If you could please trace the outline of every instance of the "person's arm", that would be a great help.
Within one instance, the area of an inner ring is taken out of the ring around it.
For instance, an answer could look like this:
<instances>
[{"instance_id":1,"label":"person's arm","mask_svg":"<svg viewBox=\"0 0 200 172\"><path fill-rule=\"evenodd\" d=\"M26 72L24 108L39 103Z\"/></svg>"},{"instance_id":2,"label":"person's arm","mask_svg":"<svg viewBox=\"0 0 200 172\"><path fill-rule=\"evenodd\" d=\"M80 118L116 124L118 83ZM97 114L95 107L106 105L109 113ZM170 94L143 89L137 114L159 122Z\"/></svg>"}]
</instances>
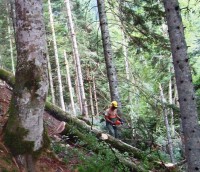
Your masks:
<instances>
[{"instance_id":1,"label":"person's arm","mask_svg":"<svg viewBox=\"0 0 200 172\"><path fill-rule=\"evenodd\" d=\"M119 120L121 120L121 117L118 115L116 115Z\"/></svg>"},{"instance_id":2,"label":"person's arm","mask_svg":"<svg viewBox=\"0 0 200 172\"><path fill-rule=\"evenodd\" d=\"M118 115L117 110L118 109L115 109L115 113L117 118L120 120L121 120L121 117Z\"/></svg>"},{"instance_id":3,"label":"person's arm","mask_svg":"<svg viewBox=\"0 0 200 172\"><path fill-rule=\"evenodd\" d=\"M118 115L116 115L118 119L121 123L122 125L123 123L123 121L121 117L117 114Z\"/></svg>"}]
</instances>

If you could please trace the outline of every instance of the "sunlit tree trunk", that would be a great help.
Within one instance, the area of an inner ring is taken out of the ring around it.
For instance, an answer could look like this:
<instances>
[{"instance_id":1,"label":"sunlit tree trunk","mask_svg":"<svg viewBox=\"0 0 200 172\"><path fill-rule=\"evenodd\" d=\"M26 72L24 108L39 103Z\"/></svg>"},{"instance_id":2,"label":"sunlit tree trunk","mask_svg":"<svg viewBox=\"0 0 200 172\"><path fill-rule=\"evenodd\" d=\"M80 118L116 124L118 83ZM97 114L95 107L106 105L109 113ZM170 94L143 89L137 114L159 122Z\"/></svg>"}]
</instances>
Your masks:
<instances>
[{"instance_id":1,"label":"sunlit tree trunk","mask_svg":"<svg viewBox=\"0 0 200 172\"><path fill-rule=\"evenodd\" d=\"M9 13L9 7L8 9L9 4L7 3L6 9L7 11L7 15L8 13L7 17L8 31L9 38L10 50L11 63L12 67L12 73L15 74L15 68L14 59L13 50L12 37L10 24Z\"/></svg>"},{"instance_id":2,"label":"sunlit tree trunk","mask_svg":"<svg viewBox=\"0 0 200 172\"><path fill-rule=\"evenodd\" d=\"M123 53L125 65L126 77L127 80L131 79L130 78L129 65L128 60L128 56L127 47L126 38L124 33L122 29L122 43Z\"/></svg>"},{"instance_id":3,"label":"sunlit tree trunk","mask_svg":"<svg viewBox=\"0 0 200 172\"><path fill-rule=\"evenodd\" d=\"M65 106L64 102L63 93L62 81L60 68L59 61L57 46L55 31L54 26L54 21L52 11L51 5L51 1L49 0L48 1L49 10L50 18L50 22L52 33L53 38L54 52L56 67L58 80L59 94L60 105L63 110L65 111Z\"/></svg>"},{"instance_id":4,"label":"sunlit tree trunk","mask_svg":"<svg viewBox=\"0 0 200 172\"><path fill-rule=\"evenodd\" d=\"M174 95L173 99L173 103L177 106L180 107L178 100L178 93L177 89L176 80L174 76L173 78L174 88L174 92L173 97Z\"/></svg>"},{"instance_id":5,"label":"sunlit tree trunk","mask_svg":"<svg viewBox=\"0 0 200 172\"><path fill-rule=\"evenodd\" d=\"M47 58L48 68L48 72L49 82L51 94L52 99L52 103L55 104L55 93L53 83L52 73L50 61L48 52L47 54Z\"/></svg>"},{"instance_id":6,"label":"sunlit tree trunk","mask_svg":"<svg viewBox=\"0 0 200 172\"><path fill-rule=\"evenodd\" d=\"M173 109L170 108L169 111L171 118L171 132L172 138L175 134L174 121L174 116ZM168 92L169 98L169 104L171 104L172 106L173 102L172 94L173 96L172 91L172 77L170 77L169 84L169 88ZM171 66L169 69L169 73L171 74Z\"/></svg>"},{"instance_id":7,"label":"sunlit tree trunk","mask_svg":"<svg viewBox=\"0 0 200 172\"><path fill-rule=\"evenodd\" d=\"M46 55L46 48L45 31L44 20L42 14L42 0L28 0L30 1L15 0L16 10L16 33L17 55L17 65L16 70L15 85L11 102L9 109L9 118L5 130L4 140L6 145L8 146L13 155L17 156L17 160L21 159L20 160L23 164L25 168L25 171L31 172L35 172L35 159L33 158L33 154L41 150L44 145L45 140L44 139L43 119L44 107L46 97L48 89L47 64Z\"/></svg>"},{"instance_id":8,"label":"sunlit tree trunk","mask_svg":"<svg viewBox=\"0 0 200 172\"><path fill-rule=\"evenodd\" d=\"M3 63L2 58L0 53L0 67L3 68Z\"/></svg>"},{"instance_id":9,"label":"sunlit tree trunk","mask_svg":"<svg viewBox=\"0 0 200 172\"><path fill-rule=\"evenodd\" d=\"M184 137L185 147L185 155L187 160L188 168L188 172L200 171L200 150L199 152L200 144L200 129L198 121L197 107L196 103L195 94L192 82L191 70L189 64L189 58L187 52L187 46L185 41L183 24L182 21L180 8L179 4L177 0L164 0L164 5L166 16L171 47L174 67L177 87L180 107L180 112L182 123Z\"/></svg>"},{"instance_id":10,"label":"sunlit tree trunk","mask_svg":"<svg viewBox=\"0 0 200 172\"><path fill-rule=\"evenodd\" d=\"M80 93L79 84L78 74L78 70L76 66L78 65L76 65L77 63L76 62L74 50L72 50L73 54L72 55L74 63L75 69L75 76L76 76L74 80L75 80L75 88L76 96L79 107L82 113L82 111L81 108L82 110L82 105ZM68 27L70 28L69 25Z\"/></svg>"},{"instance_id":11,"label":"sunlit tree trunk","mask_svg":"<svg viewBox=\"0 0 200 172\"><path fill-rule=\"evenodd\" d=\"M64 55L65 61L66 72L67 76L66 76L69 89L71 103L72 111L73 111L73 115L75 115L76 114L74 101L73 90L72 92L73 88L72 87L70 74L69 69L69 63L68 63L66 51L64 51Z\"/></svg>"},{"instance_id":12,"label":"sunlit tree trunk","mask_svg":"<svg viewBox=\"0 0 200 172\"><path fill-rule=\"evenodd\" d=\"M104 0L97 0L99 16L101 31L103 45L105 61L106 61L107 76L109 81L109 85L111 97L111 100L114 100L118 102L119 104L119 111L121 108L121 104L118 89L118 84L116 71L115 66L113 60L113 54L112 50L111 43L108 26L106 14L105 8L105 4Z\"/></svg>"},{"instance_id":13,"label":"sunlit tree trunk","mask_svg":"<svg viewBox=\"0 0 200 172\"><path fill-rule=\"evenodd\" d=\"M15 7L15 2L14 1L16 0L10 0L8 3L10 4L11 12L12 23L14 32L14 39L16 36L15 37L16 32L16 15L15 10L16 12Z\"/></svg>"},{"instance_id":14,"label":"sunlit tree trunk","mask_svg":"<svg viewBox=\"0 0 200 172\"><path fill-rule=\"evenodd\" d=\"M161 84L159 84L160 92L161 100L163 111L164 120L166 129L167 131L167 135L168 145L170 157L172 163L176 162L175 161L174 158L173 149L173 145L171 137L170 127L169 125L167 112L166 107L165 105L166 101L164 97L163 90Z\"/></svg>"},{"instance_id":15,"label":"sunlit tree trunk","mask_svg":"<svg viewBox=\"0 0 200 172\"><path fill-rule=\"evenodd\" d=\"M99 115L98 102L96 88L95 79L93 75L92 77L93 89L94 99L95 103L96 115Z\"/></svg>"},{"instance_id":16,"label":"sunlit tree trunk","mask_svg":"<svg viewBox=\"0 0 200 172\"><path fill-rule=\"evenodd\" d=\"M83 81L83 78L81 68L80 58L79 54L78 49L76 38L76 35L73 22L72 17L70 6L70 4L69 0L65 0L65 1L67 12L68 21L70 29L72 43L74 51L75 58L76 62L76 66L78 74L78 82L80 91L80 95L82 106L82 110L81 108L82 114L82 115L86 117L87 119L88 117L88 111L86 98L85 93Z\"/></svg>"},{"instance_id":17,"label":"sunlit tree trunk","mask_svg":"<svg viewBox=\"0 0 200 172\"><path fill-rule=\"evenodd\" d=\"M89 87L89 91L90 105L90 106L92 117L93 120L94 113L94 109L93 96L92 89L92 85L91 80L92 82L92 77L90 75L90 67L88 66L86 70L87 72L87 79Z\"/></svg>"}]
</instances>

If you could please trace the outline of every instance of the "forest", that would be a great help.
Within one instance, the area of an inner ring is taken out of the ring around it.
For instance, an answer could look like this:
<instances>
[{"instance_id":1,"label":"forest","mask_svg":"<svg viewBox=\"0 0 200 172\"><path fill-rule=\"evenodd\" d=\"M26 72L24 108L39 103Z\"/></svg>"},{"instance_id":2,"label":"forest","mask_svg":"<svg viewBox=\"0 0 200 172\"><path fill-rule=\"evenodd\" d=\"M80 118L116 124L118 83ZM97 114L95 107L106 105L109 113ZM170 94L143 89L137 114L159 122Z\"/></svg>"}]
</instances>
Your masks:
<instances>
[{"instance_id":1,"label":"forest","mask_svg":"<svg viewBox=\"0 0 200 172\"><path fill-rule=\"evenodd\" d=\"M196 172L200 171L200 128L199 124L200 106L200 24L199 20L200 12L200 2L196 0L36 0L0 0L0 141L0 172L47 172L161 172ZM47 160L53 159L48 165Z\"/></svg>"}]
</instances>

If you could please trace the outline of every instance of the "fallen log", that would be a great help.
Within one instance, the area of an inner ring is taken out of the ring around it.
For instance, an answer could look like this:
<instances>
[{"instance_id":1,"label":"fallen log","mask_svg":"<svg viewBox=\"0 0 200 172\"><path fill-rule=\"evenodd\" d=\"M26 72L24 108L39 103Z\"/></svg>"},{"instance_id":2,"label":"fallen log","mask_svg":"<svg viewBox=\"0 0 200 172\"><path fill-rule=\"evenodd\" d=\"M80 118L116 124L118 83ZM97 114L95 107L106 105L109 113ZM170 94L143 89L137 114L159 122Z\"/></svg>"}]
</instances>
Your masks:
<instances>
[{"instance_id":1,"label":"fallen log","mask_svg":"<svg viewBox=\"0 0 200 172\"><path fill-rule=\"evenodd\" d=\"M91 132L96 135L96 137L100 139L100 138L103 133L103 132L96 129L95 128L91 129L91 126L87 125L84 121L80 120L76 117L71 116L69 113L63 111L58 107L54 105L49 102L46 102L45 106L45 110L51 115L58 120L67 122L69 124L77 126L78 128L86 130L87 132ZM121 152L127 152L132 155L136 158L138 159L142 159L145 157L143 152L142 151L115 138L109 135L108 134L108 139L104 140L105 142L109 144L114 148L120 151ZM3 69L0 69L0 79L4 80L4 81L12 87L14 87L14 83L15 81L14 77L12 73L7 71Z\"/></svg>"},{"instance_id":2,"label":"fallen log","mask_svg":"<svg viewBox=\"0 0 200 172\"><path fill-rule=\"evenodd\" d=\"M58 107L48 102L46 102L45 106L45 110L52 116L58 120L67 122L70 125L66 125L69 127L70 126L76 127L79 132L79 136L81 139L85 140L82 133L82 138L80 136L81 136L81 132L80 131L84 130L88 133L93 133L100 141L102 135L106 135L103 132L98 130L93 127L93 128L87 124L86 123L86 122L81 120L76 117L70 116L72 115L68 113L63 111ZM116 149L117 150L122 153L126 152L133 157L139 160L143 160L145 159L154 164L155 162L155 158L154 160L151 156L145 157L146 155L141 150L136 148L117 139L107 134L107 138L103 141L110 145L111 147ZM0 68L0 78L13 88L15 80L14 77L12 73ZM125 165L126 164L133 169L138 169L135 171L143 171L141 167L136 168L136 165L130 161L124 159L124 160ZM124 161L123 160L121 157L119 157L120 161Z\"/></svg>"},{"instance_id":3,"label":"fallen log","mask_svg":"<svg viewBox=\"0 0 200 172\"><path fill-rule=\"evenodd\" d=\"M103 132L96 129L95 128L91 129L91 126L87 125L84 121L77 119L79 118L74 117L67 113L63 111L58 107L48 102L46 102L45 106L45 110L51 115L55 118L61 121L64 121L72 125L74 125L81 129L85 130L85 131L93 133L99 139L100 139ZM118 150L123 153L126 152L138 159L143 159L144 157L144 153L140 150L117 139L107 134L108 136L109 137L105 140L104 141L109 144L114 148Z\"/></svg>"},{"instance_id":4,"label":"fallen log","mask_svg":"<svg viewBox=\"0 0 200 172\"><path fill-rule=\"evenodd\" d=\"M80 131L76 128L75 127L70 125L67 122L66 125L66 130L61 133L65 135L72 134L77 137L86 144L86 145L83 147L88 146L88 149L92 150L94 153L98 154L100 152L105 154L106 155L107 150L104 148L103 150L96 145L96 141L94 146L94 143L91 143L91 139L88 139L88 138L85 133L84 133ZM118 161L120 162L130 169L130 171L139 172L143 172L146 170L143 167L144 164L137 164L132 161L126 157L126 158L121 154L115 150L112 149L112 147L108 145L107 145L111 151L113 151L113 153ZM97 141L103 141L101 140L97 139L99 140Z\"/></svg>"}]
</instances>

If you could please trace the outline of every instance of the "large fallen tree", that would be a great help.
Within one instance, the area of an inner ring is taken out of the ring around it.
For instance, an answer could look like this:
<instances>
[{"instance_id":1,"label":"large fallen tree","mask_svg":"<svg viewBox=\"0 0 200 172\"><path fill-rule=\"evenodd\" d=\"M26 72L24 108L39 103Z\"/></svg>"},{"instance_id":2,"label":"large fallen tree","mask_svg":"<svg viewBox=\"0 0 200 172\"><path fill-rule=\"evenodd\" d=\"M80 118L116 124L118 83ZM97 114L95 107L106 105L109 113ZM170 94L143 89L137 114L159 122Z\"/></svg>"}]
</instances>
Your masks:
<instances>
[{"instance_id":1,"label":"large fallen tree","mask_svg":"<svg viewBox=\"0 0 200 172\"><path fill-rule=\"evenodd\" d=\"M52 116L56 119L60 121L64 121L67 123L66 126L66 131L67 131L72 128L73 129L73 133L79 137L81 139L89 144L89 143L83 133L84 130L86 133L90 133L96 136L96 137L99 141L103 141L101 139L103 132L96 129L87 124L86 122L79 119L66 112L62 111L60 108L55 105L51 104L50 102L46 102L45 106L45 110ZM123 153L127 152L130 156L135 158L141 161L141 162L145 160L145 159L154 164L155 161L149 156L147 157L144 152L126 143L122 142L122 141L111 136L107 134L107 138L103 140L105 142L112 148L113 148L122 153ZM7 83L10 87L14 87L15 80L13 74L5 70L0 68L0 79L1 79ZM144 171L142 167L144 165L140 164L140 167L135 164L131 161L124 159L122 158L124 157L116 154L121 162L122 162L136 171Z\"/></svg>"},{"instance_id":2,"label":"large fallen tree","mask_svg":"<svg viewBox=\"0 0 200 172\"><path fill-rule=\"evenodd\" d=\"M57 106L49 102L46 102L45 109L48 113L58 120L63 121L64 121L70 124L75 125L79 128L86 130L86 131L94 133L98 138L100 138L102 134L102 131L100 131L94 128L92 130L90 126L85 122L81 120L76 117L71 116L69 113L63 111ZM113 137L109 135L108 134L108 138L104 141L110 144L114 148L115 148L121 152L127 152L133 154L135 158L141 159L144 156L142 151L125 143L120 140L116 139ZM14 84L15 80L13 74L3 69L0 69L0 79L4 80L4 81L12 87L14 87Z\"/></svg>"}]
</instances>

